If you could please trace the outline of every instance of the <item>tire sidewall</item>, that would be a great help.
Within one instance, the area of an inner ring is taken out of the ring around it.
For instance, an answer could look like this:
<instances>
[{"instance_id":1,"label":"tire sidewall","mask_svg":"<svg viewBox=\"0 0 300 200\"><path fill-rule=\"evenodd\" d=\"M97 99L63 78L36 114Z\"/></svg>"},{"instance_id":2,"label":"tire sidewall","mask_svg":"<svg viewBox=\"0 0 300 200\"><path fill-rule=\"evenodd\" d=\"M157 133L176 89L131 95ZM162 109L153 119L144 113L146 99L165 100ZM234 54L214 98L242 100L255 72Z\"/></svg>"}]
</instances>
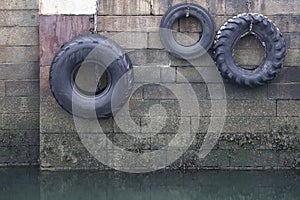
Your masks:
<instances>
[{"instance_id":1,"label":"tire sidewall","mask_svg":"<svg viewBox=\"0 0 300 200\"><path fill-rule=\"evenodd\" d=\"M107 39L103 37L99 37L93 36L99 42L90 42L79 45L75 45L69 48L67 43L64 47L69 49L63 53L64 54L58 53L60 55L59 59L55 58L56 62L52 64L50 78L52 92L59 103L66 111L76 116L84 118L93 118L95 114L99 118L105 118L110 117L115 110L112 110L111 103L112 95L116 85L122 76L126 76L124 80L129 80L127 71L132 69L132 65L128 57L125 55L125 62L120 56L112 62L109 66L105 66L108 74L108 86L103 92L95 97L84 95L74 88L72 79L73 72L77 67L79 65L86 61L95 63L104 66L103 62L101 60L104 56L96 58L90 59L89 54L97 54L97 52L102 52L102 56L105 51L109 55L119 56L118 48L120 47L114 46L118 50L116 51L112 48L107 47L107 44L103 46L103 40L107 43ZM124 86L123 94L119 94L120 97L124 97L128 96L128 93L131 88L128 81L123 81L123 88ZM124 100L120 99L119 108ZM116 44L108 42L112 45Z\"/></svg>"},{"instance_id":2,"label":"tire sidewall","mask_svg":"<svg viewBox=\"0 0 300 200\"><path fill-rule=\"evenodd\" d=\"M215 35L215 25L214 21L210 15L205 9L198 5L194 4L180 4L173 7L171 7L163 17L161 21L160 28L160 32L161 42L168 52L169 52L174 56L181 59L193 59L197 58L206 53L208 49L210 49L213 43ZM189 7L189 12L191 16L197 19L201 25L203 33L199 41L194 44L190 46L184 46L178 43L175 39L173 35L173 25L177 20L186 16L187 11L187 7Z\"/></svg>"}]
</instances>

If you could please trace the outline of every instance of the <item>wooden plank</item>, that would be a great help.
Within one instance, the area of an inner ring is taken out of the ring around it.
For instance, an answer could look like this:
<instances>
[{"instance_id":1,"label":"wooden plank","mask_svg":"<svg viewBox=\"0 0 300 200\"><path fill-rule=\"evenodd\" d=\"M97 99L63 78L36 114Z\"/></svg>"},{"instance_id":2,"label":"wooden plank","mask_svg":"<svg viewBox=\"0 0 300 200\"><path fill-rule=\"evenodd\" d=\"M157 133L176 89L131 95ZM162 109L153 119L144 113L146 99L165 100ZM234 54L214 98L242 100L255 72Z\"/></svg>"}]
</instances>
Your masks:
<instances>
[{"instance_id":1,"label":"wooden plank","mask_svg":"<svg viewBox=\"0 0 300 200\"><path fill-rule=\"evenodd\" d=\"M46 66L50 65L55 54L65 42L66 42L77 36L81 35L90 34L89 29L93 26L89 21L89 16L69 16L57 15L55 16L40 16L40 28L39 32L40 42L40 66Z\"/></svg>"}]
</instances>

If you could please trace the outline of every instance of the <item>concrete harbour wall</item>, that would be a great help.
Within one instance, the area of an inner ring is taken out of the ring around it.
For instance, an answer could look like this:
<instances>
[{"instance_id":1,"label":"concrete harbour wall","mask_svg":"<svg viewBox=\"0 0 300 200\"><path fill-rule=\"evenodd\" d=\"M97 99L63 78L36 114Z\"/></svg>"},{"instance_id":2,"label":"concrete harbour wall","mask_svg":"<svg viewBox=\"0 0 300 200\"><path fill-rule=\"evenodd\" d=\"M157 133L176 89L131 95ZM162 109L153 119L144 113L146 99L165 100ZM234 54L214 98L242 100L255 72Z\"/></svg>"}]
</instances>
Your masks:
<instances>
[{"instance_id":1,"label":"concrete harbour wall","mask_svg":"<svg viewBox=\"0 0 300 200\"><path fill-rule=\"evenodd\" d=\"M174 58L163 49L159 37L158 28L163 14L167 11L168 7L185 1L171 0L100 0L98 15L98 33L108 36L117 42L127 51L134 65L135 79L137 83L143 84L153 78L159 83L163 83L184 88L186 83L181 76L185 77L196 93L200 108L199 116L181 116L178 100L170 90L153 84L148 84L136 91L130 100L131 116L135 122L143 128L149 121L149 108L153 105L157 104L165 108L168 114L168 120L158 135L143 139L135 139L119 128L114 119L100 120L99 122L107 137L116 145L133 152L145 152L154 151L168 145L178 130L179 121L188 122L186 129L196 134L196 138L190 148L174 163L166 168L171 169L299 169L300 163L300 51L300 22L300 2L279 0L273 1L258 0L253 2L252 11L266 15L276 24L283 33L287 44L287 53L284 68L276 79L264 86L250 89L241 87L225 82L226 96L220 95L216 100L227 100L226 122L221 135L215 147L205 159L201 160L195 154L201 145L206 134L211 118L211 95L208 88L216 88L212 91L217 91L223 83L212 81L205 81L191 64ZM89 20L92 15L93 6L87 8L85 13L59 10L41 9L38 17L38 0L28 0L24 1L3 1L0 6L0 15L4 16L0 22L0 31L4 37L0 38L0 73L0 149L0 165L40 164L42 169L111 169L97 160L86 150L76 132L73 117L59 107L52 95L49 86L49 71L52 59L62 44L76 36L90 33L89 29L93 27ZM215 21L217 30L229 19L236 15L247 11L244 1L232 0L191 0L207 9ZM254 38L246 38L239 42L236 49L236 62L245 65L257 65L264 50ZM174 29L193 38L197 36L201 30L194 19L183 19L178 22ZM209 73L211 69L204 64L198 67Z\"/></svg>"}]
</instances>

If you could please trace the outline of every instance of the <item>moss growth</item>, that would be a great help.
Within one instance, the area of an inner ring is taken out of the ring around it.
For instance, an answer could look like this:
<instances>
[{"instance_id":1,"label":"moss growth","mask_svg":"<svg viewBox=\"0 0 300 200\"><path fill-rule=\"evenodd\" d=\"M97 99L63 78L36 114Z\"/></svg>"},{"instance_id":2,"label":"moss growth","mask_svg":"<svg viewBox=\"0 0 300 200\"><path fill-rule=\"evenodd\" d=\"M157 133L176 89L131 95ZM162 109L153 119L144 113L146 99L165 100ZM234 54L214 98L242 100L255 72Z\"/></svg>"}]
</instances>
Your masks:
<instances>
[{"instance_id":1,"label":"moss growth","mask_svg":"<svg viewBox=\"0 0 300 200\"><path fill-rule=\"evenodd\" d=\"M300 136L299 129L296 125L295 127L283 126L285 127L280 127L278 130L269 132L270 133L262 134L251 133L239 134L232 134L222 135L220 139L220 141L227 142L225 143L233 144L238 146L243 147L251 145L254 146L256 145L263 146L267 149L271 149L275 151L290 151L294 152L300 149Z\"/></svg>"}]
</instances>

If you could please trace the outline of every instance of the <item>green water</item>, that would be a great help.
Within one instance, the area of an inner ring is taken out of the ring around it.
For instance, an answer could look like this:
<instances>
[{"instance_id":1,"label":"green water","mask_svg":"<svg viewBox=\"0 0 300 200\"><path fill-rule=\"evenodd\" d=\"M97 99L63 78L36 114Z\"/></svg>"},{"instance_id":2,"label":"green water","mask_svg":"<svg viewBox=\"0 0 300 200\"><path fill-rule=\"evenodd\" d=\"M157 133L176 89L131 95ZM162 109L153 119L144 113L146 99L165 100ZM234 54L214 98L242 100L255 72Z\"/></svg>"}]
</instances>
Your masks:
<instances>
[{"instance_id":1,"label":"green water","mask_svg":"<svg viewBox=\"0 0 300 200\"><path fill-rule=\"evenodd\" d=\"M171 171L140 175L111 172L80 171L74 172L40 172L36 169L0 169L0 200L7 200L103 200L189 200L223 200L227 199L234 200L256 200L260 199L264 200L268 199L273 200L300 200L300 172L276 172L270 171L264 172L202 171L186 172L184 173Z\"/></svg>"}]
</instances>

